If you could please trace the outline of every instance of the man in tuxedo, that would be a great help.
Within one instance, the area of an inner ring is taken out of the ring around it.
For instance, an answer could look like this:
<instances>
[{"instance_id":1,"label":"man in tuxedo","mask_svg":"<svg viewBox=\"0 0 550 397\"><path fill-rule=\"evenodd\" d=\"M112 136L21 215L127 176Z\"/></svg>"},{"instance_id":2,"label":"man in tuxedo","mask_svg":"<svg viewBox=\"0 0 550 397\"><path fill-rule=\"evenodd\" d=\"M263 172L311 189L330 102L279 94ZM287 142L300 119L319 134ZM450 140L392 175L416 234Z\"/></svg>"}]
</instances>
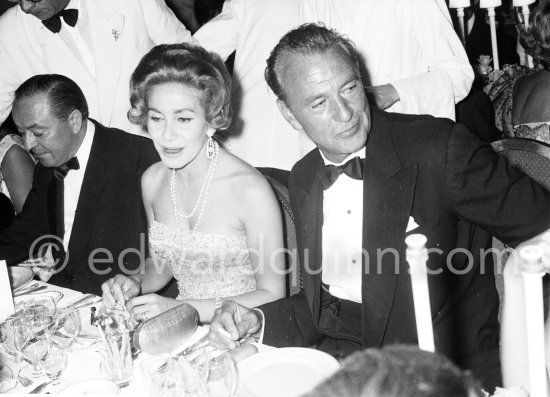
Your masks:
<instances>
[{"instance_id":1,"label":"man in tuxedo","mask_svg":"<svg viewBox=\"0 0 550 397\"><path fill-rule=\"evenodd\" d=\"M86 100L80 88L69 78L59 75L38 75L27 80L16 90L13 111L14 122L23 136L26 147L39 161L35 169L32 188L22 210L8 228L0 233L0 259L6 259L9 266L36 255L36 250L54 243L52 251L65 254L57 258L57 265L49 282L84 292L101 293L101 284L116 273L135 271L145 258L145 236L147 224L141 197L140 181L142 173L159 158L152 142L147 138L128 134L120 130L108 128L89 118Z\"/></svg>"},{"instance_id":2,"label":"man in tuxedo","mask_svg":"<svg viewBox=\"0 0 550 397\"><path fill-rule=\"evenodd\" d=\"M299 294L260 307L262 315L228 300L217 312L211 326L211 340L231 349L241 337L263 332L263 342L275 346L314 345L337 356L345 356L354 350L396 343L417 343L413 298L404 241L409 233L421 233L427 237L430 299L436 350L450 357L463 367L472 369L489 388L500 384L498 302L491 259L483 250L490 247L491 234L514 246L550 227L550 193L505 161L461 125L447 119L384 112L369 106L359 73L359 62L352 44L334 31L310 23L287 33L273 50L267 62L266 77L284 117L296 130L304 131L318 146L292 168L289 183L291 203L294 210L303 289Z\"/></svg>"},{"instance_id":3,"label":"man in tuxedo","mask_svg":"<svg viewBox=\"0 0 550 397\"><path fill-rule=\"evenodd\" d=\"M142 132L139 128L128 121L126 114L130 107L128 89L130 76L141 58L154 46L160 44L193 41L191 34L166 5L164 0L9 0L20 4L0 16L0 125L4 122L10 113L15 89L25 80L37 74L55 73L65 75L77 83L85 95L91 117L108 127L114 127L129 132Z\"/></svg>"}]
</instances>

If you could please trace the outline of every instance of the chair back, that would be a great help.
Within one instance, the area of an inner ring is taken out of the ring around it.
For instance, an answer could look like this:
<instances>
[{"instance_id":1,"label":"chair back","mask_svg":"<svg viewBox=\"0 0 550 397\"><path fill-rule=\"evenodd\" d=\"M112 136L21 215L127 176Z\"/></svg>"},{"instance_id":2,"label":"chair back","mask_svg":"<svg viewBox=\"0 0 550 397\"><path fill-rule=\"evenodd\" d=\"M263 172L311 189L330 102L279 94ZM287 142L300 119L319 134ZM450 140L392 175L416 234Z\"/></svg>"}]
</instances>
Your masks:
<instances>
[{"instance_id":1,"label":"chair back","mask_svg":"<svg viewBox=\"0 0 550 397\"><path fill-rule=\"evenodd\" d=\"M494 151L500 155L506 157L509 163L521 170L547 189L550 190L550 146L542 142L525 138L512 138L496 141L491 144ZM493 236L493 248L499 252L494 254L496 286L501 300L501 308L502 310L503 287L504 289L502 274L503 267L512 249Z\"/></svg>"},{"instance_id":2,"label":"chair back","mask_svg":"<svg viewBox=\"0 0 550 397\"><path fill-rule=\"evenodd\" d=\"M302 282L300 273L296 237L295 225L294 223L295 219L290 205L288 188L278 180L271 176L263 174L271 185L280 205L283 218L283 226L284 240L286 252L286 267L287 275L286 290L287 296L294 295L300 291Z\"/></svg>"},{"instance_id":3,"label":"chair back","mask_svg":"<svg viewBox=\"0 0 550 397\"><path fill-rule=\"evenodd\" d=\"M497 153L506 157L511 164L520 169L534 180L545 187L550 191L550 145L539 141L525 138L513 138L509 139L505 139L491 143L493 150Z\"/></svg>"}]
</instances>

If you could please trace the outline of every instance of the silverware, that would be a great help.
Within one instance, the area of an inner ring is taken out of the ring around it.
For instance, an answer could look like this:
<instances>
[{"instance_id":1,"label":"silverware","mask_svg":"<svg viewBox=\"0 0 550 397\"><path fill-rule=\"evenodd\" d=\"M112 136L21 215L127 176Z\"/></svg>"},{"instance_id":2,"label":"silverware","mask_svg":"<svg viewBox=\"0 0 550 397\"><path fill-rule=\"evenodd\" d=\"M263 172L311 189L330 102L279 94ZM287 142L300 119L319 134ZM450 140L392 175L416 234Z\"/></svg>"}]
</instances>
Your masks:
<instances>
[{"instance_id":1,"label":"silverware","mask_svg":"<svg viewBox=\"0 0 550 397\"><path fill-rule=\"evenodd\" d=\"M199 349L208 345L210 341L208 337L208 332L207 334L192 344L176 355L177 356L185 356Z\"/></svg>"},{"instance_id":2,"label":"silverware","mask_svg":"<svg viewBox=\"0 0 550 397\"><path fill-rule=\"evenodd\" d=\"M91 304L91 301L95 299L97 296L93 294L85 294L85 296L73 303L68 305L65 309L77 309L81 307L83 307L89 304Z\"/></svg>"},{"instance_id":3,"label":"silverware","mask_svg":"<svg viewBox=\"0 0 550 397\"><path fill-rule=\"evenodd\" d=\"M47 289L47 286L43 285L41 286L37 284L35 286L30 288L17 291L13 293L13 297L16 297L27 294L32 293L46 289Z\"/></svg>"},{"instance_id":4,"label":"silverware","mask_svg":"<svg viewBox=\"0 0 550 397\"><path fill-rule=\"evenodd\" d=\"M13 295L25 293L28 291L32 291L34 289L39 287L40 286L38 283L34 283L30 285L29 285L17 290L13 291Z\"/></svg>"},{"instance_id":5,"label":"silverware","mask_svg":"<svg viewBox=\"0 0 550 397\"><path fill-rule=\"evenodd\" d=\"M28 394L38 394L42 392L52 381L51 380L46 382L45 382L41 384L34 389L29 392Z\"/></svg>"},{"instance_id":6,"label":"silverware","mask_svg":"<svg viewBox=\"0 0 550 397\"><path fill-rule=\"evenodd\" d=\"M20 375L18 375L18 380L21 384L24 387L28 387L33 384L33 381L27 378Z\"/></svg>"}]
</instances>

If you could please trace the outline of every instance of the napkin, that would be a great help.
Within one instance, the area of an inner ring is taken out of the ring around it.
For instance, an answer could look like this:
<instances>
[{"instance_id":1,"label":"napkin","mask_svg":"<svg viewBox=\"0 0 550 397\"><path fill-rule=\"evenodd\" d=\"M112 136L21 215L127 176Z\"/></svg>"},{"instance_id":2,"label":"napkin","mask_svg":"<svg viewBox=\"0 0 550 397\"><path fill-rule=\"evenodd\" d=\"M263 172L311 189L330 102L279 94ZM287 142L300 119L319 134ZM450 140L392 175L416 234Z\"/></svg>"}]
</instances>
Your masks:
<instances>
[{"instance_id":1,"label":"napkin","mask_svg":"<svg viewBox=\"0 0 550 397\"><path fill-rule=\"evenodd\" d=\"M0 322L3 322L14 310L14 305L11 286L8 274L6 262L3 259L0 263Z\"/></svg>"}]
</instances>

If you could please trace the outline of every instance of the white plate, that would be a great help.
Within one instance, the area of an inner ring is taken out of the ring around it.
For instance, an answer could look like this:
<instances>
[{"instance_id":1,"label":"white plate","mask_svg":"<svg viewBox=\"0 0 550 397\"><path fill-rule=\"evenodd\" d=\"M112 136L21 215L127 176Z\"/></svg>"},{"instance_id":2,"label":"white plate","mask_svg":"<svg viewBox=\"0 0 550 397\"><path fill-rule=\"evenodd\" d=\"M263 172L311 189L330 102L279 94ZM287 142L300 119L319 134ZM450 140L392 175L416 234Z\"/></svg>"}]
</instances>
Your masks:
<instances>
[{"instance_id":1,"label":"white plate","mask_svg":"<svg viewBox=\"0 0 550 397\"><path fill-rule=\"evenodd\" d=\"M5 364L3 364L0 371L0 393L3 394L10 390L16 386L17 381L14 376L12 370Z\"/></svg>"},{"instance_id":2,"label":"white plate","mask_svg":"<svg viewBox=\"0 0 550 397\"><path fill-rule=\"evenodd\" d=\"M28 284L32 281L34 274L32 270L28 268L22 267L14 266L12 267L8 267L8 274L10 281L12 291L16 291L20 289Z\"/></svg>"},{"instance_id":3,"label":"white plate","mask_svg":"<svg viewBox=\"0 0 550 397\"><path fill-rule=\"evenodd\" d=\"M119 389L117 385L113 382L109 380L105 379L97 378L99 379L91 379L78 382L69 385L63 389L60 393L60 395L65 395L70 396L91 394L94 395L102 395L106 394L113 395L118 394Z\"/></svg>"},{"instance_id":4,"label":"white plate","mask_svg":"<svg viewBox=\"0 0 550 397\"><path fill-rule=\"evenodd\" d=\"M317 350L304 348L294 348L290 347L270 350L253 355L241 361L238 366L240 380L237 395L241 397L278 397L282 396L289 397L299 396L308 391L327 378L340 368L338 361L328 354Z\"/></svg>"}]
</instances>

